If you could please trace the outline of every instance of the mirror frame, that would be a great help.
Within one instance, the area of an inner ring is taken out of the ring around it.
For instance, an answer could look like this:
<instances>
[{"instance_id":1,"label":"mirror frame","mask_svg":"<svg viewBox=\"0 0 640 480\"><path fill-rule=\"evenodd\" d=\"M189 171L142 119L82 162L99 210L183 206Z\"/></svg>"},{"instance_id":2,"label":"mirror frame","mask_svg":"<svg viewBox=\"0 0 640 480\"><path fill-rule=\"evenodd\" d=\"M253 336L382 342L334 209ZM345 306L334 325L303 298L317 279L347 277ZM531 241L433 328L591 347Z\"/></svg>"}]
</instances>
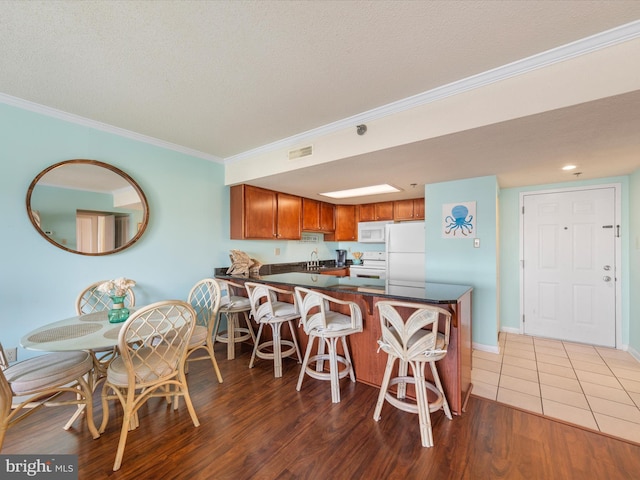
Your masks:
<instances>
[{"instance_id":1,"label":"mirror frame","mask_svg":"<svg viewBox=\"0 0 640 480\"><path fill-rule=\"evenodd\" d=\"M59 162L48 167L39 173L31 183L27 191L26 202L27 213L32 224L39 234L50 243L61 249L71 253L88 256L102 256L117 253L130 247L138 241L145 231L148 225L149 217L149 208L146 196L136 181L125 172L114 166L97 160L85 159L72 159ZM34 189L41 178L49 172L57 168L72 164L79 164L92 165L104 168L117 174L129 182L138 195L143 206L143 216L141 226L134 237L125 244L112 250L106 252L92 253L88 253L68 248L58 243L48 236L37 223L32 211L31 204L31 197Z\"/></svg>"}]
</instances>

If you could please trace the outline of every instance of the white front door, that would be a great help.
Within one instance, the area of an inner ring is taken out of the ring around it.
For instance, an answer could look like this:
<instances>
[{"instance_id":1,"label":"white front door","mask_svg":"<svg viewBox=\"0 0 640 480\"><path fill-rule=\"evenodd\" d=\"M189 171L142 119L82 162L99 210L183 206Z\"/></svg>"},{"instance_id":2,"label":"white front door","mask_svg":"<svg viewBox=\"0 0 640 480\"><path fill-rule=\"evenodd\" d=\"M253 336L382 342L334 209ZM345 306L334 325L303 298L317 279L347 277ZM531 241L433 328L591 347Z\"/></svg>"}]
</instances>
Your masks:
<instances>
[{"instance_id":1,"label":"white front door","mask_svg":"<svg viewBox=\"0 0 640 480\"><path fill-rule=\"evenodd\" d=\"M552 193L523 194L522 200L523 208L523 331L527 334L591 344L615 347L616 341L616 237L619 233L616 223L616 193L614 187L593 187Z\"/></svg>"}]
</instances>

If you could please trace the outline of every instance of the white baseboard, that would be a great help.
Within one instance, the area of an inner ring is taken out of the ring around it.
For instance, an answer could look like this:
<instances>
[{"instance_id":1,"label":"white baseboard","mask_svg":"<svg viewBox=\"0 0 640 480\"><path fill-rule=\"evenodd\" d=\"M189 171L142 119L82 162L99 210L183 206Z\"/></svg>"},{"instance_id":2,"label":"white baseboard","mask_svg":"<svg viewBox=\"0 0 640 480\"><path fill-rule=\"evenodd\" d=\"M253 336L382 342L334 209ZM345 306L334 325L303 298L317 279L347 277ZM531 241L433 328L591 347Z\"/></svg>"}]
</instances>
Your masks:
<instances>
[{"instance_id":1,"label":"white baseboard","mask_svg":"<svg viewBox=\"0 0 640 480\"><path fill-rule=\"evenodd\" d=\"M500 353L499 346L487 345L481 344L474 342L473 341L472 347L473 349L486 352L498 354Z\"/></svg>"},{"instance_id":2,"label":"white baseboard","mask_svg":"<svg viewBox=\"0 0 640 480\"><path fill-rule=\"evenodd\" d=\"M500 330L501 332L517 334L521 334L522 333L519 327L501 327Z\"/></svg>"},{"instance_id":3,"label":"white baseboard","mask_svg":"<svg viewBox=\"0 0 640 480\"><path fill-rule=\"evenodd\" d=\"M633 356L636 360L640 362L640 352L632 347L626 345L622 348L625 350Z\"/></svg>"}]
</instances>

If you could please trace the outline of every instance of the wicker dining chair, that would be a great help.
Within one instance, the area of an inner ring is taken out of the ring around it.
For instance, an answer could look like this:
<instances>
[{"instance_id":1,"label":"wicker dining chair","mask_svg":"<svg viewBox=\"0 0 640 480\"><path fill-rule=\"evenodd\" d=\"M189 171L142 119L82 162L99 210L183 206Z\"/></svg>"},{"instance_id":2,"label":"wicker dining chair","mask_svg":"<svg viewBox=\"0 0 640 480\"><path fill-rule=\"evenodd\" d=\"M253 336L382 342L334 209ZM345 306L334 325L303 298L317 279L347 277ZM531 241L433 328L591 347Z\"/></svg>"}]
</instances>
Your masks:
<instances>
[{"instance_id":1,"label":"wicker dining chair","mask_svg":"<svg viewBox=\"0 0 640 480\"><path fill-rule=\"evenodd\" d=\"M87 425L94 439L99 437L93 418L92 390L85 378L89 375L93 367L91 355L85 351L51 353L28 359L9 365L4 351L0 343L0 451L3 444L6 432L10 427L44 407L71 405L83 406L86 412ZM68 430L70 426L69 422L64 428Z\"/></svg>"},{"instance_id":2,"label":"wicker dining chair","mask_svg":"<svg viewBox=\"0 0 640 480\"><path fill-rule=\"evenodd\" d=\"M209 359L212 363L216 375L219 383L224 382L215 358L213 346L214 344L213 333L219 308L220 308L221 293L219 284L213 278L206 278L196 283L192 288L188 296L188 303L190 303L196 313L196 325L189 344L186 356L187 362ZM206 351L206 356L193 356L194 352L201 350Z\"/></svg>"},{"instance_id":3,"label":"wicker dining chair","mask_svg":"<svg viewBox=\"0 0 640 480\"><path fill-rule=\"evenodd\" d=\"M177 395L183 397L194 425L199 427L199 422L192 404L189 394L184 367L189 341L195 327L196 313L190 304L177 300L168 300L155 303L134 312L125 323L120 331L118 341L119 355L109 365L102 392L103 419L99 431L104 433L109 419L109 400L117 399L124 410L120 436L113 468L114 472L120 468L124 453L128 432L138 426L138 411L150 398L161 397L169 400Z\"/></svg>"}]
</instances>

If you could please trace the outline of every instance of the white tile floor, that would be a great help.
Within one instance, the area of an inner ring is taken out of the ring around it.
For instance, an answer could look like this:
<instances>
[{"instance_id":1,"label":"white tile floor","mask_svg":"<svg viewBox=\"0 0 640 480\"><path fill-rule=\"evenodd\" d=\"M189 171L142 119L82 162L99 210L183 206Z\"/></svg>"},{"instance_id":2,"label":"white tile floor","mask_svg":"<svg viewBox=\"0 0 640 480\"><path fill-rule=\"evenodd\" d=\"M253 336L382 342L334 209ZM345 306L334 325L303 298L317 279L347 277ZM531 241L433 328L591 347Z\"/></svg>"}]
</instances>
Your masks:
<instances>
[{"instance_id":1,"label":"white tile floor","mask_svg":"<svg viewBox=\"0 0 640 480\"><path fill-rule=\"evenodd\" d=\"M640 363L625 351L507 333L500 333L500 355L474 350L472 376L473 394L628 440L640 444Z\"/></svg>"}]
</instances>

